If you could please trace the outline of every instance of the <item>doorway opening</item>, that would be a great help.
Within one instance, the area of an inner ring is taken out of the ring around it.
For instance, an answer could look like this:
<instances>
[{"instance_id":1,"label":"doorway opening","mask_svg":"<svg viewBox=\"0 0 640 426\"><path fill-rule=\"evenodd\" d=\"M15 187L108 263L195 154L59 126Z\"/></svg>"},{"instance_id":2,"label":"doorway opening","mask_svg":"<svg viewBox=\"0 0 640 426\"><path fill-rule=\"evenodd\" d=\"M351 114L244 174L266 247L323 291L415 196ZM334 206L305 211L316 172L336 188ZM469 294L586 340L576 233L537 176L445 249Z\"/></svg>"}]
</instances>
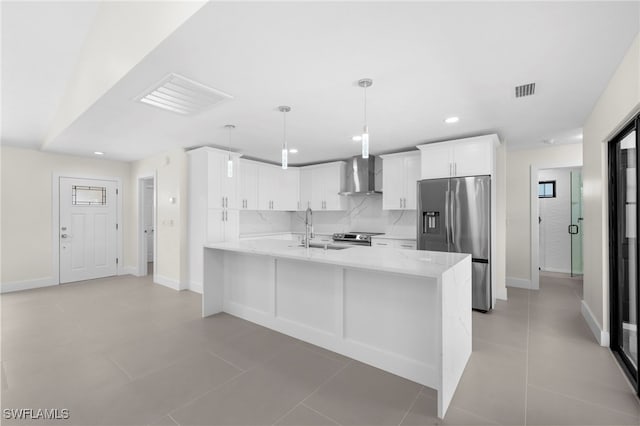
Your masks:
<instances>
[{"instance_id":1,"label":"doorway opening","mask_svg":"<svg viewBox=\"0 0 640 426\"><path fill-rule=\"evenodd\" d=\"M583 251L582 242L583 238L582 191L582 167L557 167L559 168L539 169L538 174L538 205L539 259L538 269L542 272L559 273L579 278L583 276Z\"/></svg>"},{"instance_id":2,"label":"doorway opening","mask_svg":"<svg viewBox=\"0 0 640 426\"><path fill-rule=\"evenodd\" d=\"M143 276L150 275L155 278L156 240L155 236L156 222L156 207L155 184L155 178L153 176L139 178L138 183L139 208L138 245L139 249L138 256L138 275Z\"/></svg>"},{"instance_id":3,"label":"doorway opening","mask_svg":"<svg viewBox=\"0 0 640 426\"><path fill-rule=\"evenodd\" d=\"M609 143L609 245L610 295L609 299L610 309L610 346L617 359L630 379L636 391L640 396L640 382L638 349L640 345L640 336L638 332L638 319L640 315L640 292L638 274L638 266L640 262L637 234L639 219L636 208L638 196L637 166L640 160L638 145L640 141L640 116L637 116L633 121L619 132Z\"/></svg>"}]
</instances>

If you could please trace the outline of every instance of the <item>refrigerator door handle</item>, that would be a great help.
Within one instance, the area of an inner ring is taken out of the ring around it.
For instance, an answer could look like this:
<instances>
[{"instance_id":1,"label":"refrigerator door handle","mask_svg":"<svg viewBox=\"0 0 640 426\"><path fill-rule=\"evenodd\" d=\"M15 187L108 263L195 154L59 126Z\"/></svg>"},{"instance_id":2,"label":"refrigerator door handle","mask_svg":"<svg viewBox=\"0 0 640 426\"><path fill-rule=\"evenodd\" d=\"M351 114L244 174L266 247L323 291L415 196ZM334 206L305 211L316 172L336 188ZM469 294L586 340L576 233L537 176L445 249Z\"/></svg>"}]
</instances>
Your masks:
<instances>
[{"instance_id":1,"label":"refrigerator door handle","mask_svg":"<svg viewBox=\"0 0 640 426\"><path fill-rule=\"evenodd\" d=\"M456 244L456 234L455 229L456 225L455 221L456 215L455 207L456 207L455 201L455 197L457 193L456 191L450 191L450 209L449 207L450 215L450 245L451 243L450 251L459 252L459 250Z\"/></svg>"},{"instance_id":2,"label":"refrigerator door handle","mask_svg":"<svg viewBox=\"0 0 640 426\"><path fill-rule=\"evenodd\" d=\"M445 193L445 231L447 247L447 250L450 250L449 243L450 245L450 237L449 232L450 234L449 211L450 207L449 204L450 192L448 189Z\"/></svg>"}]
</instances>

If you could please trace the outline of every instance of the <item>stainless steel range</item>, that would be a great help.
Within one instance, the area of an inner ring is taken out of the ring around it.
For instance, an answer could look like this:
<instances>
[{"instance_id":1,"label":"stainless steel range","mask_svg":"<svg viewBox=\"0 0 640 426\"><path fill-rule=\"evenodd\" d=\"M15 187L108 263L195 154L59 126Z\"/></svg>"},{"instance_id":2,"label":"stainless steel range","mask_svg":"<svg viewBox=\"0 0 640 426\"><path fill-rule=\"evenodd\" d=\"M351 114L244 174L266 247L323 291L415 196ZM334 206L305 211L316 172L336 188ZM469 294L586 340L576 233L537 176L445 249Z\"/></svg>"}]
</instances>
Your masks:
<instances>
[{"instance_id":1,"label":"stainless steel range","mask_svg":"<svg viewBox=\"0 0 640 426\"><path fill-rule=\"evenodd\" d=\"M381 235L384 233L362 232L348 232L346 233L334 233L332 237L333 241L336 243L353 245L366 246L371 246L371 236Z\"/></svg>"}]
</instances>

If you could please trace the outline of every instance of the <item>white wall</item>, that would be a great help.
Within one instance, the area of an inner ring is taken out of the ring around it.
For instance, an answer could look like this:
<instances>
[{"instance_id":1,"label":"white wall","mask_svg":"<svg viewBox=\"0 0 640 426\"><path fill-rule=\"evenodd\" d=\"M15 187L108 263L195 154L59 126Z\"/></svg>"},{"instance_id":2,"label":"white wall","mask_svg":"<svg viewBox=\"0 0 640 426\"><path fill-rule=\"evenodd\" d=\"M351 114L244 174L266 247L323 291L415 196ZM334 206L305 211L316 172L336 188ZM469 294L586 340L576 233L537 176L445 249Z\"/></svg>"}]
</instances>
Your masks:
<instances>
[{"instance_id":1,"label":"white wall","mask_svg":"<svg viewBox=\"0 0 640 426\"><path fill-rule=\"evenodd\" d=\"M571 223L571 173L581 170L574 168L558 168L554 169L543 169L538 172L538 181L556 181L556 198L538 198L539 215L542 220L539 227L539 264L542 271L571 273L571 236L568 232L568 227Z\"/></svg>"},{"instance_id":2,"label":"white wall","mask_svg":"<svg viewBox=\"0 0 640 426\"><path fill-rule=\"evenodd\" d=\"M607 162L606 143L625 122L640 110L640 33L636 38L591 112L583 127L583 153L584 157L583 178L584 214L584 278L583 313L596 337L602 345L609 345L609 298L608 285L609 281L608 258L608 227Z\"/></svg>"},{"instance_id":3,"label":"white wall","mask_svg":"<svg viewBox=\"0 0 640 426\"><path fill-rule=\"evenodd\" d=\"M187 208L188 204L187 195L187 157L183 149L176 149L148 159L133 162L131 166L130 194L128 200L133 220L130 229L131 236L127 252L131 254L126 259L126 266L133 274L137 269L139 262L139 236L141 232L138 226L138 202L139 198L138 189L138 179L149 176L156 176L156 197L157 201L156 218L156 260L154 281L175 289L182 289L187 288ZM175 203L170 203L170 198L175 198Z\"/></svg>"},{"instance_id":4,"label":"white wall","mask_svg":"<svg viewBox=\"0 0 640 426\"><path fill-rule=\"evenodd\" d=\"M507 152L507 176L506 189L508 202L506 208L506 285L526 287L531 286L531 240L531 167L542 168L557 167L563 165L579 165L582 161L582 144L570 144L568 145L546 146L537 149L513 150Z\"/></svg>"},{"instance_id":5,"label":"white wall","mask_svg":"<svg viewBox=\"0 0 640 426\"><path fill-rule=\"evenodd\" d=\"M130 167L129 163L100 159L60 155L31 150L2 146L0 150L1 154L1 223L2 232L1 245L1 284L4 289L18 289L57 284L59 279L54 270L52 241L53 225L57 228L58 224L52 224L52 182L54 174L94 177L112 177L121 179L121 200L125 200L130 191L129 179L130 175ZM124 207L123 212L122 234L124 238L123 246L125 263L130 255L128 238L131 227L131 217Z\"/></svg>"}]
</instances>

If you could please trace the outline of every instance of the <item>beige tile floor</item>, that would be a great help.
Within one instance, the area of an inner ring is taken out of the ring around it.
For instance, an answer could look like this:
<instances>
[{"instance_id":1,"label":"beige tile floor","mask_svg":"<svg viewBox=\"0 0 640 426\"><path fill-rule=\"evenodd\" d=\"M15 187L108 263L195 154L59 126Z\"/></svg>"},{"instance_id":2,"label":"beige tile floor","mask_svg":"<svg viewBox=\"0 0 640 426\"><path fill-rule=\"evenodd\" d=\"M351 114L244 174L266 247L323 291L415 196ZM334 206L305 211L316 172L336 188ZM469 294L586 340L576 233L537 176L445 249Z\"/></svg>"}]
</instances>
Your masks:
<instances>
[{"instance_id":1,"label":"beige tile floor","mask_svg":"<svg viewBox=\"0 0 640 426\"><path fill-rule=\"evenodd\" d=\"M123 425L127 424L180 425L388 425L636 425L640 424L640 405L608 350L597 345L580 314L581 281L556 275L543 275L540 292L509 289L509 302L500 302L492 314L473 313L474 351L444 422L436 419L435 393L430 389L344 357L225 314L200 319L200 295L188 292L178 292L151 283L150 278L117 277L11 294L2 295L2 365L2 408L68 408L71 416L68 420L30 422L36 424Z\"/></svg>"}]
</instances>

